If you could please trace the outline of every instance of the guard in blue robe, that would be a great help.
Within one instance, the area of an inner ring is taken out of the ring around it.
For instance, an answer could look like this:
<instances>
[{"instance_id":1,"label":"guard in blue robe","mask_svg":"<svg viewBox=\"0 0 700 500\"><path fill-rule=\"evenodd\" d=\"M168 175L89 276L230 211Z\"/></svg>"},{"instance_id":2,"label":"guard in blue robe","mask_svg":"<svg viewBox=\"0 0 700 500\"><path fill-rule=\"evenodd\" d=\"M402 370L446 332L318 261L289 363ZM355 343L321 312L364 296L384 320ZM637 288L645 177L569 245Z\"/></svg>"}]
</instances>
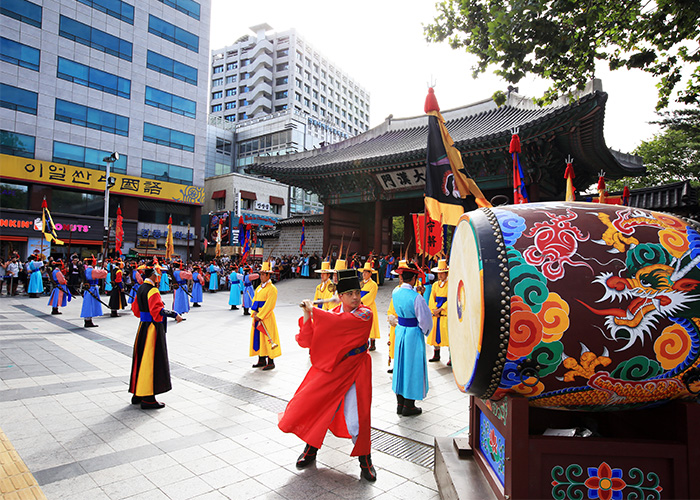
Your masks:
<instances>
[{"instance_id":1,"label":"guard in blue robe","mask_svg":"<svg viewBox=\"0 0 700 500\"><path fill-rule=\"evenodd\" d=\"M102 303L100 302L99 287L99 280L107 277L107 271L100 269L96 269L90 264L86 264L84 271L84 276L85 280L84 285L83 302L80 315L84 320L84 328L97 327L92 320L93 317L98 317L103 315Z\"/></svg>"},{"instance_id":2,"label":"guard in blue robe","mask_svg":"<svg viewBox=\"0 0 700 500\"><path fill-rule=\"evenodd\" d=\"M309 264L311 259L307 256L306 256L303 261L301 272L301 276L304 277L309 277L310 275L310 268Z\"/></svg>"},{"instance_id":3,"label":"guard in blue robe","mask_svg":"<svg viewBox=\"0 0 700 500\"><path fill-rule=\"evenodd\" d=\"M105 281L104 288L106 295L110 293L113 287L112 284L111 279L107 279ZM112 275L113 264L112 264L111 260L108 260L104 268L107 272L109 277Z\"/></svg>"},{"instance_id":4,"label":"guard in blue robe","mask_svg":"<svg viewBox=\"0 0 700 500\"><path fill-rule=\"evenodd\" d=\"M218 277L221 270L219 266L215 265L215 262L212 262L209 267L210 278L209 283L209 291L213 293L219 290L219 279Z\"/></svg>"},{"instance_id":5,"label":"guard in blue robe","mask_svg":"<svg viewBox=\"0 0 700 500\"><path fill-rule=\"evenodd\" d=\"M42 261L37 259L33 256L29 256L30 261L27 265L27 268L30 273L30 277L28 287L28 293L30 297L36 297L44 292L43 279L42 281L41 270L44 265Z\"/></svg>"},{"instance_id":6,"label":"guard in blue robe","mask_svg":"<svg viewBox=\"0 0 700 500\"><path fill-rule=\"evenodd\" d=\"M161 266L161 274L160 281L158 289L161 294L170 292L170 277L167 266Z\"/></svg>"},{"instance_id":7,"label":"guard in blue robe","mask_svg":"<svg viewBox=\"0 0 700 500\"><path fill-rule=\"evenodd\" d=\"M178 263L172 265L174 269L173 274L175 282L175 286L173 288L173 310L180 314L188 313L190 309L188 293L186 292L187 280L192 278L192 274L188 271L180 270Z\"/></svg>"},{"instance_id":8,"label":"guard in blue robe","mask_svg":"<svg viewBox=\"0 0 700 500\"><path fill-rule=\"evenodd\" d=\"M230 292L229 297L229 303L231 310L237 310L239 305L241 305L241 293L243 289L243 275L238 273L235 269L229 275Z\"/></svg>"},{"instance_id":9,"label":"guard in blue robe","mask_svg":"<svg viewBox=\"0 0 700 500\"><path fill-rule=\"evenodd\" d=\"M251 279L250 273L247 271L243 279L243 286L244 284L243 293L243 302L244 310L243 315L250 315L249 309L252 308L255 290L252 284Z\"/></svg>"},{"instance_id":10,"label":"guard in blue robe","mask_svg":"<svg viewBox=\"0 0 700 500\"><path fill-rule=\"evenodd\" d=\"M402 275L403 284L392 292L392 299L398 322L395 329L394 368L392 384L392 388L397 397L397 413L406 416L419 415L423 410L415 406L415 400L422 400L428 393L428 381L425 336L429 334L432 327L432 317L428 305L420 294L414 288L418 276L421 272L414 263L410 263L407 268L400 268L396 271Z\"/></svg>"},{"instance_id":11,"label":"guard in blue robe","mask_svg":"<svg viewBox=\"0 0 700 500\"><path fill-rule=\"evenodd\" d=\"M63 314L59 311L59 307L65 307L72 298L72 296L67 286L67 281L60 269L62 262L60 260L53 263L54 268L51 273L51 279L54 285L54 287L49 298L48 305L52 306L52 314L56 315Z\"/></svg>"},{"instance_id":12,"label":"guard in blue robe","mask_svg":"<svg viewBox=\"0 0 700 500\"><path fill-rule=\"evenodd\" d=\"M191 295L190 300L192 303L192 307L201 307L200 302L204 301L203 300L203 285L204 279L203 275L199 266L195 265L193 268L192 277L193 282Z\"/></svg>"}]
</instances>

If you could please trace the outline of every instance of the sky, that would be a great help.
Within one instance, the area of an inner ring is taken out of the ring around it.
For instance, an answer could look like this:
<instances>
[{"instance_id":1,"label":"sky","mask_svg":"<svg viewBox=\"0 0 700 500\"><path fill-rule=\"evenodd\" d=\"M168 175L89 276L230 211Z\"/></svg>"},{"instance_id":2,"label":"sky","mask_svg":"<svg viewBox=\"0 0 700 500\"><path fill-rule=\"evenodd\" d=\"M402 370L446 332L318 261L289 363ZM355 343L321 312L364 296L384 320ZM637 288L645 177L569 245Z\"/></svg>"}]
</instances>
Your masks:
<instances>
[{"instance_id":1,"label":"sky","mask_svg":"<svg viewBox=\"0 0 700 500\"><path fill-rule=\"evenodd\" d=\"M254 35L248 27L263 23L271 25L273 33L294 28L303 40L349 75L370 94L370 128L378 125L391 113L396 119L421 115L429 84L433 83L440 107L444 110L463 106L488 98L497 90L506 91L508 83L490 72L473 79L470 71L477 58L463 51L451 49L446 43L438 44L425 41L422 25L431 23L437 13L433 0L358 0L341 2L330 0L263 0L248 2L237 0L212 0L212 13L210 50L224 48L245 34ZM658 118L654 111L657 92L654 78L641 71L620 70L613 72L603 69L596 76L602 80L603 90L608 93L604 131L607 146L629 154L644 140L650 140L659 131L658 126L648 123ZM539 97L549 85L544 81L528 78L520 81L517 86L521 95Z\"/></svg>"}]
</instances>

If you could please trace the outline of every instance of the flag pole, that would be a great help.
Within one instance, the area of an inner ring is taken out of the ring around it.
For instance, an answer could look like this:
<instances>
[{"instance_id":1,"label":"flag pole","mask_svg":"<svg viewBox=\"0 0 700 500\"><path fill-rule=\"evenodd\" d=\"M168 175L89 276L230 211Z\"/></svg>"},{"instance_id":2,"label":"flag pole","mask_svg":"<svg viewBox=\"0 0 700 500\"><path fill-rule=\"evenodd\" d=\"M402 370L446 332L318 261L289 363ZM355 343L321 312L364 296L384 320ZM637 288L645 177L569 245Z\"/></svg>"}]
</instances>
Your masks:
<instances>
[{"instance_id":1,"label":"flag pole","mask_svg":"<svg viewBox=\"0 0 700 500\"><path fill-rule=\"evenodd\" d=\"M425 263L425 255L427 252L426 246L427 240L427 225L428 211L427 206L425 202L425 195L424 197L424 216L423 239L422 249L421 270Z\"/></svg>"}]
</instances>

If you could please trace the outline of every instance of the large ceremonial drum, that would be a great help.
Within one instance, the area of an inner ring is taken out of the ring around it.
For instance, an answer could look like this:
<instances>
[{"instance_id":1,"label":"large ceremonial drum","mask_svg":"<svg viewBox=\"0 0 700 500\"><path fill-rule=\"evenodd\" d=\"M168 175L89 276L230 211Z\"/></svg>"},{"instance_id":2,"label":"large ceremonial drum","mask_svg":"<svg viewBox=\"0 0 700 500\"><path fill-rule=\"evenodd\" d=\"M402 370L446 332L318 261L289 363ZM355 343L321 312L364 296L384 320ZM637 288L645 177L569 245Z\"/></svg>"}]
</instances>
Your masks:
<instances>
[{"instance_id":1,"label":"large ceremonial drum","mask_svg":"<svg viewBox=\"0 0 700 500\"><path fill-rule=\"evenodd\" d=\"M456 227L451 252L448 297L448 322L454 378L461 390L479 398L497 400L508 394L525 396L532 406L578 410L607 411L648 407L673 399L697 400L700 389L699 349L700 345L700 237L696 223L665 214L629 207L591 203L551 202L484 208L463 215Z\"/></svg>"}]
</instances>

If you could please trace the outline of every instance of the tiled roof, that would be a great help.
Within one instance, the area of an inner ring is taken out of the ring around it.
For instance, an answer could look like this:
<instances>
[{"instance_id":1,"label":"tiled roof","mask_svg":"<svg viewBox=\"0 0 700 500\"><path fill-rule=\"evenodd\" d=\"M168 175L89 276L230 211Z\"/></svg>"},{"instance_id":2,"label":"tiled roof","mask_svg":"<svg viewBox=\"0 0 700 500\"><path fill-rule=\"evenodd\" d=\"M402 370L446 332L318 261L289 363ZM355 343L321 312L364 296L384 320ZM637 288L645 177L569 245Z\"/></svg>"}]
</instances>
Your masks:
<instances>
[{"instance_id":1,"label":"tiled roof","mask_svg":"<svg viewBox=\"0 0 700 500\"><path fill-rule=\"evenodd\" d=\"M275 227L288 226L302 226L302 219L305 225L322 225L324 220L323 214L315 214L313 215L299 215L284 219L281 220L276 223Z\"/></svg>"},{"instance_id":2,"label":"tiled roof","mask_svg":"<svg viewBox=\"0 0 700 500\"><path fill-rule=\"evenodd\" d=\"M698 208L698 189L691 186L690 182L686 181L673 183L649 188L643 188L630 190L630 206L649 209L666 210L677 208L692 207Z\"/></svg>"}]
</instances>

